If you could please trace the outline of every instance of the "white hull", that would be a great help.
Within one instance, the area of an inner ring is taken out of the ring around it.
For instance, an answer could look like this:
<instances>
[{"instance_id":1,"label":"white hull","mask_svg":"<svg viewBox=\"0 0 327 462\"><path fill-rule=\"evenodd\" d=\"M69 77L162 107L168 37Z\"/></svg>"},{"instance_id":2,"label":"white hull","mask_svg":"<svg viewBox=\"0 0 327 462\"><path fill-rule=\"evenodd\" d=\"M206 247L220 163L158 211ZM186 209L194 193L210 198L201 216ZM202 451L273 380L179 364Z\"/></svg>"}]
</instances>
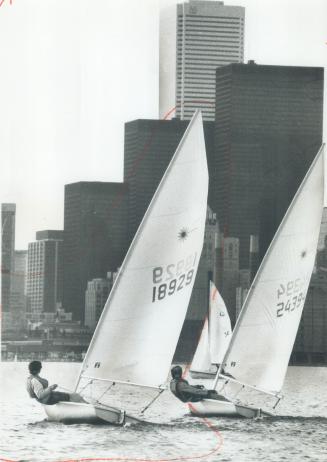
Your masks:
<instances>
[{"instance_id":1,"label":"white hull","mask_svg":"<svg viewBox=\"0 0 327 462\"><path fill-rule=\"evenodd\" d=\"M202 401L193 403L188 403L189 410L193 415L202 416L240 416L250 418L260 417L264 415L268 416L272 414L264 412L260 409L233 403L228 401L223 401L206 399Z\"/></svg>"},{"instance_id":2,"label":"white hull","mask_svg":"<svg viewBox=\"0 0 327 462\"><path fill-rule=\"evenodd\" d=\"M53 421L67 423L107 423L115 425L122 425L126 423L139 422L138 419L125 415L125 412L113 407L98 405L94 405L87 403L61 402L54 405L43 405L45 411L48 417L48 420Z\"/></svg>"},{"instance_id":3,"label":"white hull","mask_svg":"<svg viewBox=\"0 0 327 462\"><path fill-rule=\"evenodd\" d=\"M223 416L237 415L237 412L234 403L226 401L223 401L206 399L198 402L188 403L188 408L189 406L190 412L194 415L204 416L217 415L225 415Z\"/></svg>"},{"instance_id":4,"label":"white hull","mask_svg":"<svg viewBox=\"0 0 327 462\"><path fill-rule=\"evenodd\" d=\"M200 371L190 370L190 376L194 379L206 379L210 380L210 379L214 380L216 376L217 372L218 371L213 372L207 371Z\"/></svg>"}]
</instances>

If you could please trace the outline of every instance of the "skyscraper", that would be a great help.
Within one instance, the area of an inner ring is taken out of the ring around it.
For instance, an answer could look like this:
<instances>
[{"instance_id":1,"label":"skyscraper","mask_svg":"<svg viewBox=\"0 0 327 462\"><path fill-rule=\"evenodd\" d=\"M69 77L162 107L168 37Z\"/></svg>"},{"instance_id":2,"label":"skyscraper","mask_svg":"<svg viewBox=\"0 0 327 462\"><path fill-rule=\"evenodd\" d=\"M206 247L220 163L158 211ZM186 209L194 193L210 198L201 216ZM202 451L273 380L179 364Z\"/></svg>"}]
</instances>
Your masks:
<instances>
[{"instance_id":1,"label":"skyscraper","mask_svg":"<svg viewBox=\"0 0 327 462\"><path fill-rule=\"evenodd\" d=\"M25 312L26 306L26 297L27 259L27 250L16 250L14 253L14 268L11 280L10 310L21 314Z\"/></svg>"},{"instance_id":2,"label":"skyscraper","mask_svg":"<svg viewBox=\"0 0 327 462\"><path fill-rule=\"evenodd\" d=\"M5 313L10 310L10 300L11 282L11 278L14 267L15 232L15 224L16 204L10 203L3 203L1 207L1 224L2 228L1 237L1 301L2 309Z\"/></svg>"},{"instance_id":3,"label":"skyscraper","mask_svg":"<svg viewBox=\"0 0 327 462\"><path fill-rule=\"evenodd\" d=\"M205 230L204 241L201 256L192 294L189 305L186 320L201 321L207 316L209 307L209 291L210 281L215 282L214 279L216 260L216 255L218 243L219 231L219 225L215 214L208 206L207 210Z\"/></svg>"},{"instance_id":4,"label":"skyscraper","mask_svg":"<svg viewBox=\"0 0 327 462\"><path fill-rule=\"evenodd\" d=\"M85 293L85 319L84 324L92 330L94 330L100 317L103 310L109 294L114 282L117 273L109 272L108 271L107 278L97 278L87 282L87 289Z\"/></svg>"},{"instance_id":5,"label":"skyscraper","mask_svg":"<svg viewBox=\"0 0 327 462\"><path fill-rule=\"evenodd\" d=\"M323 68L261 65L250 62L246 64L233 64L217 69L215 139L215 155L216 163L212 170L213 198L211 205L217 212L220 228L224 235L240 238L240 268L249 268L250 235L256 235L260 244L259 253L259 260L263 257L292 199L307 171L322 142Z\"/></svg>"},{"instance_id":6,"label":"skyscraper","mask_svg":"<svg viewBox=\"0 0 327 462\"><path fill-rule=\"evenodd\" d=\"M37 231L35 242L29 243L28 248L27 290L27 311L31 313L56 312L57 304L62 301L63 287L63 231L55 230Z\"/></svg>"},{"instance_id":7,"label":"skyscraper","mask_svg":"<svg viewBox=\"0 0 327 462\"><path fill-rule=\"evenodd\" d=\"M120 183L90 182L80 182L65 185L64 236L64 287L63 306L66 311L73 312L74 319L84 322L85 308L85 292L87 288L87 282L96 278L105 278L108 271L115 271L121 264L128 248L127 231L127 218L128 188L126 184Z\"/></svg>"},{"instance_id":8,"label":"skyscraper","mask_svg":"<svg viewBox=\"0 0 327 462\"><path fill-rule=\"evenodd\" d=\"M124 180L129 186L129 240L130 242L135 233L171 159L182 137L189 122L177 119L167 120L146 120L136 120L125 124L124 178ZM211 121L204 123L204 131L209 170L212 163L214 126Z\"/></svg>"},{"instance_id":9,"label":"skyscraper","mask_svg":"<svg viewBox=\"0 0 327 462\"><path fill-rule=\"evenodd\" d=\"M293 358L296 362L302 363L327 363L327 318L326 314L327 292L327 279L325 269L320 267L317 272L313 274L307 294L304 308L294 347Z\"/></svg>"},{"instance_id":10,"label":"skyscraper","mask_svg":"<svg viewBox=\"0 0 327 462\"><path fill-rule=\"evenodd\" d=\"M196 108L202 108L204 120L213 121L215 116L215 69L226 64L243 62L244 46L244 22L245 8L237 6L228 6L220 1L191 0L177 5L176 50L176 116L182 119L190 119ZM171 38L172 31L168 24L174 20L170 15L161 19L160 48L160 111L161 115L170 108L165 105L167 97L167 87L173 78L174 66L172 62L172 52L167 52L167 44L172 49L174 44Z\"/></svg>"},{"instance_id":11,"label":"skyscraper","mask_svg":"<svg viewBox=\"0 0 327 462\"><path fill-rule=\"evenodd\" d=\"M231 237L227 237L223 239L223 278L221 294L223 298L227 308L231 321L232 325L234 325L236 320L236 312L235 308L236 304L236 289L239 284L239 239Z\"/></svg>"}]
</instances>

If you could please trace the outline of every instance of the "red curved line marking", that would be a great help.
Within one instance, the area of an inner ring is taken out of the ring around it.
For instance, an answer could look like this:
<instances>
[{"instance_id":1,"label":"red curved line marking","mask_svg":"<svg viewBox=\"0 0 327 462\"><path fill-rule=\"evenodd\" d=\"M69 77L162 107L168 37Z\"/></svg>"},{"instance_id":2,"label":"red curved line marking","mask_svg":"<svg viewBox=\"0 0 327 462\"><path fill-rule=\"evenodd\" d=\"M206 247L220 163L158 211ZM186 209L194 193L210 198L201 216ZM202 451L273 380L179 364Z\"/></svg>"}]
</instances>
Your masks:
<instances>
[{"instance_id":1,"label":"red curved line marking","mask_svg":"<svg viewBox=\"0 0 327 462\"><path fill-rule=\"evenodd\" d=\"M172 113L175 111L177 106L175 106L171 109L164 115L163 120L166 120L171 114Z\"/></svg>"},{"instance_id":2,"label":"red curved line marking","mask_svg":"<svg viewBox=\"0 0 327 462\"><path fill-rule=\"evenodd\" d=\"M0 7L4 4L6 0L0 0ZM12 5L12 1L14 0L9 0L9 4ZM0 459L0 461L6 461L6 459Z\"/></svg>"},{"instance_id":3,"label":"red curved line marking","mask_svg":"<svg viewBox=\"0 0 327 462\"><path fill-rule=\"evenodd\" d=\"M191 364L187 364L182 375L183 380L187 375L191 366Z\"/></svg>"},{"instance_id":4,"label":"red curved line marking","mask_svg":"<svg viewBox=\"0 0 327 462\"><path fill-rule=\"evenodd\" d=\"M176 457L164 459L145 459L124 457L124 458L119 457L101 458L85 458L62 460L56 462L76 462L107 461L111 461L150 462L174 462L190 460L203 459L208 457L218 452L221 448L223 444L223 438L220 432L213 425L209 420L202 416L201 418L203 422L216 436L218 440L218 444L210 451L208 453L196 455ZM188 403L189 406L195 414L199 415L190 403ZM11 462L19 462L17 461L8 461Z\"/></svg>"},{"instance_id":5,"label":"red curved line marking","mask_svg":"<svg viewBox=\"0 0 327 462\"><path fill-rule=\"evenodd\" d=\"M212 300L214 300L216 296L217 292L218 294L218 290L215 286L215 288L212 295Z\"/></svg>"}]
</instances>

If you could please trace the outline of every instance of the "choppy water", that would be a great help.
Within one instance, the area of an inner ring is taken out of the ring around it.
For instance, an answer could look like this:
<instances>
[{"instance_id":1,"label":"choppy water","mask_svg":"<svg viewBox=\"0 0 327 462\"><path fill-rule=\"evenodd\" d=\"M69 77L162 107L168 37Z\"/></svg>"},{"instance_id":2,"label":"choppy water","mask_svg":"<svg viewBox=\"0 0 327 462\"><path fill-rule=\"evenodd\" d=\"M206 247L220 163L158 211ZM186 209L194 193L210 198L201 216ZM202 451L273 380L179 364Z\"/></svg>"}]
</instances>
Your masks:
<instances>
[{"instance_id":1,"label":"choppy water","mask_svg":"<svg viewBox=\"0 0 327 462\"><path fill-rule=\"evenodd\" d=\"M289 368L284 390L285 398L278 407L279 416L257 420L250 420L239 418L211 418L207 421L189 415L185 406L166 391L145 416L156 424L143 423L121 428L103 425L96 426L76 424L68 425L47 422L42 407L33 400L29 399L25 391L26 363L1 363L1 373L0 460L56 462L84 460L140 460L145 461L194 460L246 462L265 461L270 462L327 461L327 368L315 368L293 367ZM71 389L80 366L74 363L45 363L41 374L54 383L59 383Z\"/></svg>"}]
</instances>

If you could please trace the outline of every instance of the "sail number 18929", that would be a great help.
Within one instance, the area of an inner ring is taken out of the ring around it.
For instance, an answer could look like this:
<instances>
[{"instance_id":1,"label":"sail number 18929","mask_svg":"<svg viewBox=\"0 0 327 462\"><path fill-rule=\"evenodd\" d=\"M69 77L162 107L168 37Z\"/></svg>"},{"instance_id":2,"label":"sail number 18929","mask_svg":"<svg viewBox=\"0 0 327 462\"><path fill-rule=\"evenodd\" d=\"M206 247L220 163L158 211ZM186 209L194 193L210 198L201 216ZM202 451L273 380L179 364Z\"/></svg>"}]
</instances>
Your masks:
<instances>
[{"instance_id":1,"label":"sail number 18929","mask_svg":"<svg viewBox=\"0 0 327 462\"><path fill-rule=\"evenodd\" d=\"M197 255L196 253L176 263L173 263L163 267L159 266L153 269L153 278L152 301L153 302L164 299L166 297L171 296L178 292L190 284L194 278Z\"/></svg>"}]
</instances>

